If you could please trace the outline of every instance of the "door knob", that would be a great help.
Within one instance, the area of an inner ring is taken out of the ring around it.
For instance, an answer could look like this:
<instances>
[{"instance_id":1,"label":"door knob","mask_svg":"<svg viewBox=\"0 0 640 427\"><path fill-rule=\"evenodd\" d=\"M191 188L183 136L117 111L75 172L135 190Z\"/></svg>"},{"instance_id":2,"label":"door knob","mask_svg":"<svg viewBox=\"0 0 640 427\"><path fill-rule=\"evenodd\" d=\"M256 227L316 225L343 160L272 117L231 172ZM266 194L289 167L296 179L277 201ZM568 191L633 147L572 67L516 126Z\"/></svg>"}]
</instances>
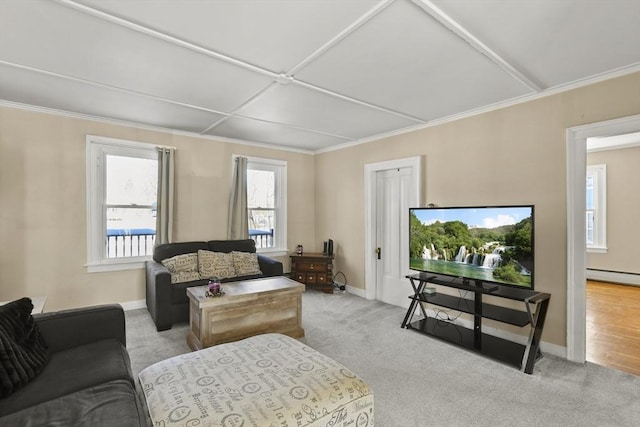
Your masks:
<instances>
[{"instance_id":1,"label":"door knob","mask_svg":"<svg viewBox=\"0 0 640 427\"><path fill-rule=\"evenodd\" d=\"M376 248L377 259L380 260L381 258L381 248L379 247Z\"/></svg>"}]
</instances>

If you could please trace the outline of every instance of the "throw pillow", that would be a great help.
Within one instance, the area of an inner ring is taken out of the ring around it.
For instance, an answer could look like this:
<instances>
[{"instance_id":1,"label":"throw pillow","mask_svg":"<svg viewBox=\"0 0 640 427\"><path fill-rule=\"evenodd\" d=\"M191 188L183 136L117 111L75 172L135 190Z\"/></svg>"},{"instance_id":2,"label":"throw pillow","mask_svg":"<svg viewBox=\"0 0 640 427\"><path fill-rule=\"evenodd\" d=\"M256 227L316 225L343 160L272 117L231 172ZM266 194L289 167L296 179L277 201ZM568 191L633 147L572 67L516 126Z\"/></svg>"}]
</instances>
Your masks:
<instances>
[{"instance_id":1,"label":"throw pillow","mask_svg":"<svg viewBox=\"0 0 640 427\"><path fill-rule=\"evenodd\" d=\"M35 321L31 315L33 304L29 298L23 298L0 306L0 398L8 396L21 388L38 375L49 360L48 346L42 337Z\"/></svg>"},{"instance_id":2,"label":"throw pillow","mask_svg":"<svg viewBox=\"0 0 640 427\"><path fill-rule=\"evenodd\" d=\"M163 260L162 264L168 269L171 274L171 284L196 280L200 279L198 271L198 257L196 253L190 253L188 254L182 254Z\"/></svg>"},{"instance_id":3,"label":"throw pillow","mask_svg":"<svg viewBox=\"0 0 640 427\"><path fill-rule=\"evenodd\" d=\"M187 272L180 272L171 274L171 283L174 284L200 280L200 274L196 271L191 271Z\"/></svg>"},{"instance_id":4,"label":"throw pillow","mask_svg":"<svg viewBox=\"0 0 640 427\"><path fill-rule=\"evenodd\" d=\"M233 251L232 253L235 270L237 276L261 275L262 273L259 266L257 255L257 253L242 252L238 251Z\"/></svg>"},{"instance_id":5,"label":"throw pillow","mask_svg":"<svg viewBox=\"0 0 640 427\"><path fill-rule=\"evenodd\" d=\"M212 278L216 278L221 279L236 277L236 271L234 265L233 255L230 253L215 252L204 250L198 250L198 266L201 279Z\"/></svg>"}]
</instances>

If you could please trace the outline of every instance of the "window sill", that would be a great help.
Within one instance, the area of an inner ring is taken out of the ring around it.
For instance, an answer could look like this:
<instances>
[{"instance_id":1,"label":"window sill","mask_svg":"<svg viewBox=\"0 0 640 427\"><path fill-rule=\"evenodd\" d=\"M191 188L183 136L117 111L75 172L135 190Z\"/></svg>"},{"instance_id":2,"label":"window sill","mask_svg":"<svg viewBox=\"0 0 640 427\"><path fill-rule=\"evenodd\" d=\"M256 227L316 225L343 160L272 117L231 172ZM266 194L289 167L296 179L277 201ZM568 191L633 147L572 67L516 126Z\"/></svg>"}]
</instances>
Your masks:
<instances>
[{"instance_id":1,"label":"window sill","mask_svg":"<svg viewBox=\"0 0 640 427\"><path fill-rule=\"evenodd\" d=\"M123 260L99 262L95 263L88 263L86 266L88 273L94 273L129 270L140 269L145 268L145 262L151 259L151 257L136 257L135 259Z\"/></svg>"},{"instance_id":2,"label":"window sill","mask_svg":"<svg viewBox=\"0 0 640 427\"><path fill-rule=\"evenodd\" d=\"M257 252L260 255L262 255L270 257L285 256L289 253L288 249L272 248L268 249L258 249Z\"/></svg>"},{"instance_id":3,"label":"window sill","mask_svg":"<svg viewBox=\"0 0 640 427\"><path fill-rule=\"evenodd\" d=\"M591 247L587 247L586 251L589 253L607 253L608 249L607 247L600 247L595 246Z\"/></svg>"}]
</instances>

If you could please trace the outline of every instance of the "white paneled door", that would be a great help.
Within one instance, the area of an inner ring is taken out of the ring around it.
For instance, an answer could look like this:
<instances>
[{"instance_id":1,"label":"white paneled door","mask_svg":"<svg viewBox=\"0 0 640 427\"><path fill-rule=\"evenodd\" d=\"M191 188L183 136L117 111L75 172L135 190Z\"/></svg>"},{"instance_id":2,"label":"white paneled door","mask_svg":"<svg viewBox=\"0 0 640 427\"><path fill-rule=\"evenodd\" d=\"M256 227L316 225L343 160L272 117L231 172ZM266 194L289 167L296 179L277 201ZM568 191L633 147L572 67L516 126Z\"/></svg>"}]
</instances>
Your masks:
<instances>
[{"instance_id":1,"label":"white paneled door","mask_svg":"<svg viewBox=\"0 0 640 427\"><path fill-rule=\"evenodd\" d=\"M408 210L417 203L415 199L415 170L410 167L403 167L376 172L376 288L376 299L398 306L408 307L409 303L408 297L411 293L411 287L409 281L405 277L408 272L409 261L408 254Z\"/></svg>"}]
</instances>

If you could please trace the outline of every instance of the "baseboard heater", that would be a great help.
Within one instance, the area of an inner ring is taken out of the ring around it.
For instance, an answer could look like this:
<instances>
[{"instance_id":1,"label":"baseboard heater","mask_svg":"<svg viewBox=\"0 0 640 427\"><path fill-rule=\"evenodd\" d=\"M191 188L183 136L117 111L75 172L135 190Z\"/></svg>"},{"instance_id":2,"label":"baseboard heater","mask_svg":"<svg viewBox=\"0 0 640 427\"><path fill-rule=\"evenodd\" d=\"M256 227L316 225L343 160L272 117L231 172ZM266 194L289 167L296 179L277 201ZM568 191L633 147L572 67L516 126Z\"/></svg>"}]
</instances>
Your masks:
<instances>
[{"instance_id":1,"label":"baseboard heater","mask_svg":"<svg viewBox=\"0 0 640 427\"><path fill-rule=\"evenodd\" d=\"M640 273L635 273L598 269L592 269L588 268L586 271L586 275L587 279L594 280L616 283L640 286Z\"/></svg>"}]
</instances>

